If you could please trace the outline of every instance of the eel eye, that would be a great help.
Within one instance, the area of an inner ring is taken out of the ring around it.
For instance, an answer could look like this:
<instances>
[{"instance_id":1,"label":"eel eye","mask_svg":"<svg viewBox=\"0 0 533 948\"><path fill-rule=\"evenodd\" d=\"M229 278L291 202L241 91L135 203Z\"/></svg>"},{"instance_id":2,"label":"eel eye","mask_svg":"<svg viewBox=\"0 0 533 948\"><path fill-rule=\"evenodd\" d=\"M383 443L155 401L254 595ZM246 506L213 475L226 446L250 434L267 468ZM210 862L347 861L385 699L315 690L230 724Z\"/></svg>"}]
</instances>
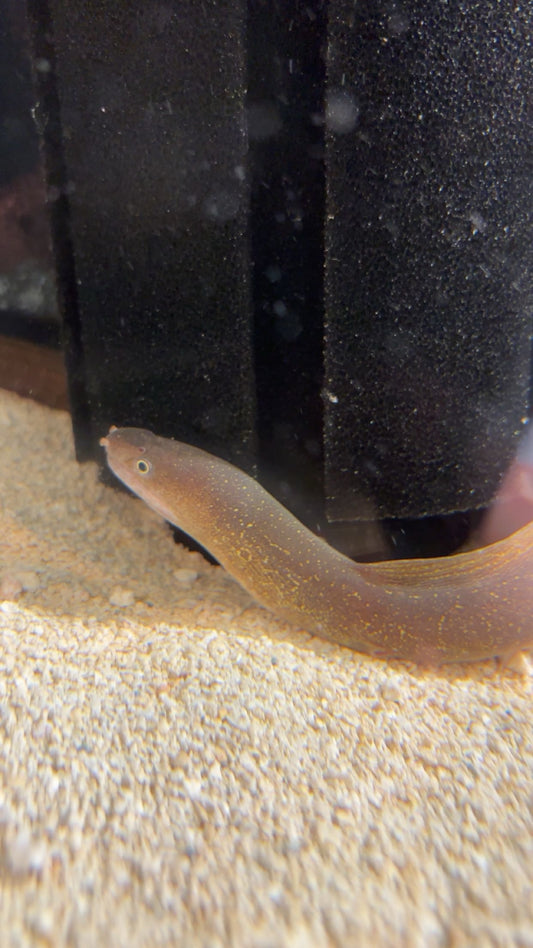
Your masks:
<instances>
[{"instance_id":1,"label":"eel eye","mask_svg":"<svg viewBox=\"0 0 533 948\"><path fill-rule=\"evenodd\" d=\"M142 475L148 474L151 470L152 466L151 462L146 459L141 459L136 462L136 468L138 473Z\"/></svg>"}]
</instances>

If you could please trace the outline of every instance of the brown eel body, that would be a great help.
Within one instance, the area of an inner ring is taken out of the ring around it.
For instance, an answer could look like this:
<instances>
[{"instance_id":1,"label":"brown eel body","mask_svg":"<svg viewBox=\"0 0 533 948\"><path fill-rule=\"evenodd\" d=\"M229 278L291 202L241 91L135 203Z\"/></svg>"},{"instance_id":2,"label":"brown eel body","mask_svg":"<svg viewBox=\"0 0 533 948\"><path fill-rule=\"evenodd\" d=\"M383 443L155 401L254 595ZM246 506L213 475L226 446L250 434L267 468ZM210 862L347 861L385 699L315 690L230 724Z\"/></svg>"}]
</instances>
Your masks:
<instances>
[{"instance_id":1,"label":"brown eel body","mask_svg":"<svg viewBox=\"0 0 533 948\"><path fill-rule=\"evenodd\" d=\"M196 539L262 604L294 624L332 641L371 655L434 664L497 657L505 659L533 645L533 522L488 547L447 557L366 564L355 563L312 533L253 479L234 466L198 448L133 428L113 428L101 442L106 449L109 464L116 476L163 517Z\"/></svg>"}]
</instances>

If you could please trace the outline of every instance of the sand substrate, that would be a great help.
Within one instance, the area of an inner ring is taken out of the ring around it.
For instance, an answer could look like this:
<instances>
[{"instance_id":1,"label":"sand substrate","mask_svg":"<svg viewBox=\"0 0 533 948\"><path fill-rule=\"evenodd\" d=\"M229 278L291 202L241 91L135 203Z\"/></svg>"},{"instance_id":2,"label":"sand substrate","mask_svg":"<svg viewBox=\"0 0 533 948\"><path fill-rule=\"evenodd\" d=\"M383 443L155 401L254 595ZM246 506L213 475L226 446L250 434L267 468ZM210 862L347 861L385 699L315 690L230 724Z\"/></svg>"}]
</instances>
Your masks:
<instances>
[{"instance_id":1,"label":"sand substrate","mask_svg":"<svg viewBox=\"0 0 533 948\"><path fill-rule=\"evenodd\" d=\"M168 528L138 500L100 484L96 464L78 465L74 460L69 416L0 392L0 942L1 946L243 946L247 948L299 948L327 946L449 948L467 945L533 947L533 759L531 670L496 673L492 662L432 672L403 664L372 660L288 628L259 607L220 569L175 544Z\"/></svg>"}]
</instances>

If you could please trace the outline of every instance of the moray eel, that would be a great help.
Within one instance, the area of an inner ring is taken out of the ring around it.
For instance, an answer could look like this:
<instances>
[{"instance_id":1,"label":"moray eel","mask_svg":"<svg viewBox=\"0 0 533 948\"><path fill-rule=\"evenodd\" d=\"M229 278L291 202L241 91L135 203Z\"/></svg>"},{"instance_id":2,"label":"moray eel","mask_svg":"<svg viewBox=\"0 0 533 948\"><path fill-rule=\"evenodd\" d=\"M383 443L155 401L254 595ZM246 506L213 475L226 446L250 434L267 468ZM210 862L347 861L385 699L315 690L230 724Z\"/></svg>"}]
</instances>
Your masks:
<instances>
[{"instance_id":1,"label":"moray eel","mask_svg":"<svg viewBox=\"0 0 533 948\"><path fill-rule=\"evenodd\" d=\"M142 429L113 427L102 441L111 471L154 510L203 545L254 598L284 619L325 639L374 656L403 659L429 665L497 657L507 660L523 649L533 646L533 521L509 537L484 548L448 557L363 564L352 561L312 533L252 478L229 463L195 447L158 436Z\"/></svg>"}]
</instances>

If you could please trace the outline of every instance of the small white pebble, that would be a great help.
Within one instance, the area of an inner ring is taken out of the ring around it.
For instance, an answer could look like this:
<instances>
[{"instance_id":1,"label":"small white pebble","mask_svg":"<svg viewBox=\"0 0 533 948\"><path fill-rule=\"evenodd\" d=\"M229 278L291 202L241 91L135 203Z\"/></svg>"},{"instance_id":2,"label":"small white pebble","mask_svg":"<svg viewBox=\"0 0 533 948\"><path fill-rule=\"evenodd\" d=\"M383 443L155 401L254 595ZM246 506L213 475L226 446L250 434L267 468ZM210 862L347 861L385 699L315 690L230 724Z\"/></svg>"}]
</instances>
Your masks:
<instances>
[{"instance_id":1,"label":"small white pebble","mask_svg":"<svg viewBox=\"0 0 533 948\"><path fill-rule=\"evenodd\" d=\"M398 686L394 683L390 682L386 682L380 690L381 691L381 695L385 701L401 703L401 692Z\"/></svg>"},{"instance_id":2,"label":"small white pebble","mask_svg":"<svg viewBox=\"0 0 533 948\"><path fill-rule=\"evenodd\" d=\"M199 575L198 571L193 569L187 568L179 568L175 570L174 569L173 574L174 578L180 583L184 585L190 585L196 581Z\"/></svg>"},{"instance_id":3,"label":"small white pebble","mask_svg":"<svg viewBox=\"0 0 533 948\"><path fill-rule=\"evenodd\" d=\"M30 917L28 926L33 935L46 941L50 942L52 936L54 931L54 917L52 911L48 908L42 910Z\"/></svg>"},{"instance_id":4,"label":"small white pebble","mask_svg":"<svg viewBox=\"0 0 533 948\"><path fill-rule=\"evenodd\" d=\"M16 837L7 844L6 849L6 862L8 867L12 874L18 876L25 875L31 872L42 872L46 858L46 851L45 846L41 843L35 843L32 839L29 832L23 829L19 831Z\"/></svg>"},{"instance_id":5,"label":"small white pebble","mask_svg":"<svg viewBox=\"0 0 533 948\"><path fill-rule=\"evenodd\" d=\"M132 590L120 586L116 586L111 591L109 597L109 601L111 605L122 608L129 607L134 604L134 596Z\"/></svg>"},{"instance_id":6,"label":"small white pebble","mask_svg":"<svg viewBox=\"0 0 533 948\"><path fill-rule=\"evenodd\" d=\"M14 602L8 600L4 600L6 601L0 602L0 611L8 615L12 614L16 612L17 608ZM1 600L1 593L0 598Z\"/></svg>"},{"instance_id":7,"label":"small white pebble","mask_svg":"<svg viewBox=\"0 0 533 948\"><path fill-rule=\"evenodd\" d=\"M201 797L202 793L202 781L194 779L185 779L184 782L184 789L188 796L192 800L197 800Z\"/></svg>"}]
</instances>

